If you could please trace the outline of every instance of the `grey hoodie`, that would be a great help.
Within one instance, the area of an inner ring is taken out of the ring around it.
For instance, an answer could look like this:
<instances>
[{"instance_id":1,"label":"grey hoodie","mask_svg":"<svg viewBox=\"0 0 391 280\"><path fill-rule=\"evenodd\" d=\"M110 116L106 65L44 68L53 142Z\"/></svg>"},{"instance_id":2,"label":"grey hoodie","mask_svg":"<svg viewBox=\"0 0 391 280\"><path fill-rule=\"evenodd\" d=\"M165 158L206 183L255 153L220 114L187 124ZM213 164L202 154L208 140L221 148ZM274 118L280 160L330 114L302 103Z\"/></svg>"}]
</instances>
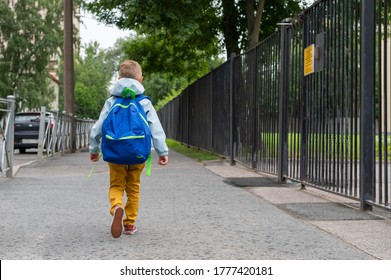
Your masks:
<instances>
[{"instance_id":1,"label":"grey hoodie","mask_svg":"<svg viewBox=\"0 0 391 280\"><path fill-rule=\"evenodd\" d=\"M116 83L113 88L111 92L111 97L107 99L101 112L98 121L94 125L91 130L89 145L89 152L93 154L99 154L100 150L99 144L101 140L102 134L102 126L103 122L107 116L117 97L121 97L122 95L123 89L127 87L134 91L136 95L144 94L144 88L142 84L136 80L128 78L120 78ZM152 138L153 145L159 157L168 155L168 148L165 141L166 140L166 136L160 122L156 112L151 102L147 99L140 100L140 102L146 114L150 129Z\"/></svg>"}]
</instances>

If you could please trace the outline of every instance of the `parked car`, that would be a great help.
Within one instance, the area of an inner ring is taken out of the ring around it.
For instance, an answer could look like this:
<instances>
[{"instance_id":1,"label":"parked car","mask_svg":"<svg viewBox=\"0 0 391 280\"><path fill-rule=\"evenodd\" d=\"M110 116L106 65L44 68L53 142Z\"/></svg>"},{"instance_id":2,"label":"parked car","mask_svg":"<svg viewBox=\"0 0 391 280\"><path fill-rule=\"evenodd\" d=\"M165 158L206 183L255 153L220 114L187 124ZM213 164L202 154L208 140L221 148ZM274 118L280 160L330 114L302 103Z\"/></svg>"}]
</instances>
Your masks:
<instances>
[{"instance_id":1,"label":"parked car","mask_svg":"<svg viewBox=\"0 0 391 280\"><path fill-rule=\"evenodd\" d=\"M14 134L14 149L19 149L19 153L25 153L26 149L37 148L38 146L39 131L40 121L40 112L25 112L21 113L15 113ZM47 112L45 120L45 131L48 125L50 125L49 128L53 128L54 124L54 118L51 113Z\"/></svg>"}]
</instances>

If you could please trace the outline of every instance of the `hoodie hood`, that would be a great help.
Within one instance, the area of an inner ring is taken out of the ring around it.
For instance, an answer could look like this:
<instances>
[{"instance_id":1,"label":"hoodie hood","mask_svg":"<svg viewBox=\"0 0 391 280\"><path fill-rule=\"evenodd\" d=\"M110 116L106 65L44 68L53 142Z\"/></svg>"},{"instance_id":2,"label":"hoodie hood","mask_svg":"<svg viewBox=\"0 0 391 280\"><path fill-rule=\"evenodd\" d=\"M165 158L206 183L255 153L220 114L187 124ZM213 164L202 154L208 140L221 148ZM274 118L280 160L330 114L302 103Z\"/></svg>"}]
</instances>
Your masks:
<instances>
[{"instance_id":1,"label":"hoodie hood","mask_svg":"<svg viewBox=\"0 0 391 280\"><path fill-rule=\"evenodd\" d=\"M115 83L111 93L112 96L121 97L127 97L131 96L126 94L131 91L132 91L137 95L143 94L145 90L142 84L138 81L134 79L128 78L121 78ZM131 89L124 92L125 96L123 96L124 89L126 89L127 88Z\"/></svg>"}]
</instances>

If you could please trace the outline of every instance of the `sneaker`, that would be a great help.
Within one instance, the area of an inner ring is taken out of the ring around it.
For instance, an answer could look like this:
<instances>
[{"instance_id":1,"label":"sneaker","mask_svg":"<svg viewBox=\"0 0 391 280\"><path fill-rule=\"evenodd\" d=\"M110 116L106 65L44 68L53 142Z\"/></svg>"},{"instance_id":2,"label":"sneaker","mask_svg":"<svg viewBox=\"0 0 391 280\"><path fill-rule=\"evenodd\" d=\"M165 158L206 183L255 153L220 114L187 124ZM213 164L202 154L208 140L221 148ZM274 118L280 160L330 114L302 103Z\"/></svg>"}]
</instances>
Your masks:
<instances>
[{"instance_id":1,"label":"sneaker","mask_svg":"<svg viewBox=\"0 0 391 280\"><path fill-rule=\"evenodd\" d=\"M113 218L111 226L111 233L114 238L118 238L121 236L123 229L123 220L124 210L121 206L117 206L114 211Z\"/></svg>"},{"instance_id":2,"label":"sneaker","mask_svg":"<svg viewBox=\"0 0 391 280\"><path fill-rule=\"evenodd\" d=\"M136 226L132 225L124 225L124 234L127 235L133 235L136 231L137 233L137 229Z\"/></svg>"}]
</instances>

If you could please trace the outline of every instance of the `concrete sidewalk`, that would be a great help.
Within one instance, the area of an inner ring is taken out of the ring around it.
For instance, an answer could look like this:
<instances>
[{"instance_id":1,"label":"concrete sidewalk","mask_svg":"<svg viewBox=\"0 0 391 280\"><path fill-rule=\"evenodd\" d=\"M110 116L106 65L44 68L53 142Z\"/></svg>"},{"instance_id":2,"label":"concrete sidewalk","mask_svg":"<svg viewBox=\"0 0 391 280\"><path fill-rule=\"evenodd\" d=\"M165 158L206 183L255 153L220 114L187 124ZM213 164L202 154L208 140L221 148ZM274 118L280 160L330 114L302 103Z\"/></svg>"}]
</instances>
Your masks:
<instances>
[{"instance_id":1,"label":"concrete sidewalk","mask_svg":"<svg viewBox=\"0 0 391 280\"><path fill-rule=\"evenodd\" d=\"M0 232L0 259L147 259L265 259L274 260L391 259L391 213L385 212L368 213L359 211L356 202L313 189L301 190L296 184L278 185L274 178L256 173L239 166L230 166L224 162L210 162L203 164L171 151L169 164L164 167L153 165L151 178L143 175L139 216L137 224L139 231L133 236L123 236L117 240L110 236L111 217L109 213L108 190L108 168L106 163L98 162L92 177L86 178L92 167L86 152L79 152L56 158L50 158L20 167L14 179L0 178Z\"/></svg>"}]
</instances>

